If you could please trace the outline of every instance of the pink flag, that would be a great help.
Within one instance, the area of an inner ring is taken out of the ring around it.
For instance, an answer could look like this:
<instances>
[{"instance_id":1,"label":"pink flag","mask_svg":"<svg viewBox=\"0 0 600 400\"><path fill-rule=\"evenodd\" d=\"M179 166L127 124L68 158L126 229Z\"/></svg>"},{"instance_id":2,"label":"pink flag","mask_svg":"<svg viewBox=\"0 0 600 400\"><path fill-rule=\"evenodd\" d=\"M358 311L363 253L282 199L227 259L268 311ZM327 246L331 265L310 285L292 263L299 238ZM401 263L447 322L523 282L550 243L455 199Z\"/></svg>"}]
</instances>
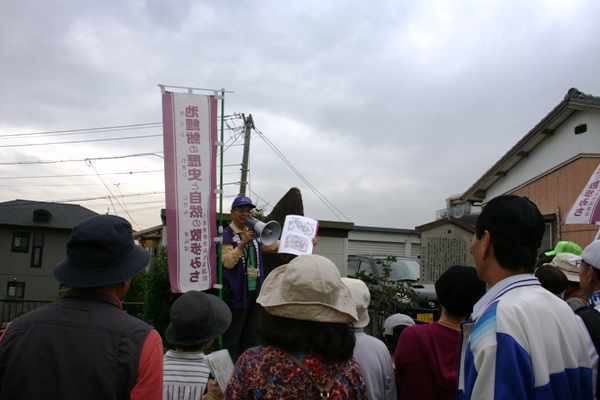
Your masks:
<instances>
[{"instance_id":1,"label":"pink flag","mask_svg":"<svg viewBox=\"0 0 600 400\"><path fill-rule=\"evenodd\" d=\"M567 214L562 219L561 224L595 224L600 221L600 164L596 169L585 187Z\"/></svg>"},{"instance_id":2,"label":"pink flag","mask_svg":"<svg viewBox=\"0 0 600 400\"><path fill-rule=\"evenodd\" d=\"M199 95L191 93L178 93L166 92L162 95L165 166L166 206L166 227L169 273L172 293L182 293L192 290L205 290L211 288L217 281L217 267L216 246L214 239L217 235L216 209L217 127L217 101L213 96Z\"/></svg>"}]
</instances>

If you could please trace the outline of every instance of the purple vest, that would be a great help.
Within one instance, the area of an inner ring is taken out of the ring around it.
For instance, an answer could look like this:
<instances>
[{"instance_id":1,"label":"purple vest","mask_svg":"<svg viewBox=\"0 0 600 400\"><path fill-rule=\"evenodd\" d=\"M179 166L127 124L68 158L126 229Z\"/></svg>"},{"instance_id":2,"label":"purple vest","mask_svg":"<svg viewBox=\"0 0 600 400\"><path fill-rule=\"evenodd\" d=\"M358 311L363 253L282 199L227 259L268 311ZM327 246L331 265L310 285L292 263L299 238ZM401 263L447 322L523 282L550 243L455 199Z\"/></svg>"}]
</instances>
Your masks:
<instances>
[{"instance_id":1,"label":"purple vest","mask_svg":"<svg viewBox=\"0 0 600 400\"><path fill-rule=\"evenodd\" d=\"M248 307L248 298L247 294L248 288L248 279L246 271L246 261L243 255L232 269L223 268L223 279L227 281L233 292L233 303L229 305L233 309L240 309ZM259 294L264 277L263 257L262 256L260 235L256 231L254 242L254 246L257 252L257 260L259 273L256 284L256 293ZM229 243L236 247L241 240L240 235L235 233L230 226L224 229L222 237L224 243Z\"/></svg>"}]
</instances>

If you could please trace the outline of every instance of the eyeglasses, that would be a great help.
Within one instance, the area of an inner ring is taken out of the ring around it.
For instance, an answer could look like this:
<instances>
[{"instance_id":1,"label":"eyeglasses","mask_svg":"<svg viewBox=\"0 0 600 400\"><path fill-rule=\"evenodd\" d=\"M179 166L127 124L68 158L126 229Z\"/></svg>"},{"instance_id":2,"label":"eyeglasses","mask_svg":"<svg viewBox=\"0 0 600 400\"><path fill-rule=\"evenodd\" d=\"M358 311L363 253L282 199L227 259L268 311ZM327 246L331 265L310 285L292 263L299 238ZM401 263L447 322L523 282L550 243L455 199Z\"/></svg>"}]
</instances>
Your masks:
<instances>
[{"instance_id":1,"label":"eyeglasses","mask_svg":"<svg viewBox=\"0 0 600 400\"><path fill-rule=\"evenodd\" d=\"M583 260L579 260L575 262L575 264L578 270L579 269L580 269L582 264L585 264L585 261Z\"/></svg>"},{"instance_id":2,"label":"eyeglasses","mask_svg":"<svg viewBox=\"0 0 600 400\"><path fill-rule=\"evenodd\" d=\"M251 210L237 209L233 210L237 212L240 214L251 214Z\"/></svg>"}]
</instances>

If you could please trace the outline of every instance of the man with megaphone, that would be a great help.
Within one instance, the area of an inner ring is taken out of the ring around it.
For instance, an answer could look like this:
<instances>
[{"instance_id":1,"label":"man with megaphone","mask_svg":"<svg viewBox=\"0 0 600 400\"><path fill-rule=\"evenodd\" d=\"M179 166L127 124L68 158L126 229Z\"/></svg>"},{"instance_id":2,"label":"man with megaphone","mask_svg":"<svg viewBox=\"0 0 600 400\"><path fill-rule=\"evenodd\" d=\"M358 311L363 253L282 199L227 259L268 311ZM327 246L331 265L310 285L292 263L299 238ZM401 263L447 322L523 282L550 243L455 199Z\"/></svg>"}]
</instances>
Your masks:
<instances>
[{"instance_id":1,"label":"man with megaphone","mask_svg":"<svg viewBox=\"0 0 600 400\"><path fill-rule=\"evenodd\" d=\"M233 201L231 209L232 223L223 231L222 244L223 286L224 284L223 298L230 306L232 313L232 320L229 328L222 336L223 348L228 349L233 361L237 360L239 355L249 348L260 344L258 331L260 324L261 307L256 302L263 281L265 277L262 253L277 253L280 243L278 239L281 229L276 222L265 224L251 217L252 210L256 207L248 197L240 196Z\"/></svg>"}]
</instances>

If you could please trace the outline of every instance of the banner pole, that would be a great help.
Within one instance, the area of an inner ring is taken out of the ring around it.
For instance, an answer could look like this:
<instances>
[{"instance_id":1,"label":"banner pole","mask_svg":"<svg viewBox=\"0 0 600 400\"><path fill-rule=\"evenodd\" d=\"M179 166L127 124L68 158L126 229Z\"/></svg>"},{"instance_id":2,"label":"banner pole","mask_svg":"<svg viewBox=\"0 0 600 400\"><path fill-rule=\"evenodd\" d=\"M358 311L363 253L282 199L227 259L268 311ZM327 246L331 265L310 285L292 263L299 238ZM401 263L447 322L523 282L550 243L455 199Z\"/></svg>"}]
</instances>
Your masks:
<instances>
[{"instance_id":1,"label":"banner pole","mask_svg":"<svg viewBox=\"0 0 600 400\"><path fill-rule=\"evenodd\" d=\"M225 91L223 87L221 90L221 125L220 140L221 144L220 161L219 198L219 225L218 227L219 241L217 245L218 253L218 280L219 288L218 290L219 298L223 299L222 270L222 244L223 222L223 171L224 149L223 142L224 144L224 111ZM218 347L222 349L222 334L218 339Z\"/></svg>"},{"instance_id":2,"label":"banner pole","mask_svg":"<svg viewBox=\"0 0 600 400\"><path fill-rule=\"evenodd\" d=\"M217 245L218 251L218 281L219 287L218 292L221 299L223 296L222 283L222 243L223 221L223 171L224 149L223 145L224 141L224 115L225 89L221 88L221 114L220 137L221 147L220 158L219 201L219 221L218 232L220 240Z\"/></svg>"}]
</instances>

